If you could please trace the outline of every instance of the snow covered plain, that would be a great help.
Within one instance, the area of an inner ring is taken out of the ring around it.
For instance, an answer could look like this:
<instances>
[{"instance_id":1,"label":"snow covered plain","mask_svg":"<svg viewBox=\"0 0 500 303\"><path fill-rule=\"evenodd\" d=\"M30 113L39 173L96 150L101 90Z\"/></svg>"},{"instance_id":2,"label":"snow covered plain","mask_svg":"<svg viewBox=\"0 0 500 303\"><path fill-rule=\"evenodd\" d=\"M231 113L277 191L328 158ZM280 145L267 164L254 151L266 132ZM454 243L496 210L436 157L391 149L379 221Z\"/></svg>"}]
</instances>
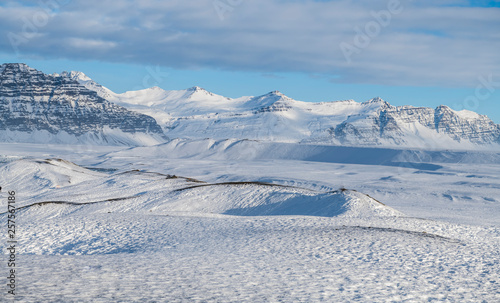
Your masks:
<instances>
[{"instance_id":1,"label":"snow covered plain","mask_svg":"<svg viewBox=\"0 0 500 303\"><path fill-rule=\"evenodd\" d=\"M389 302L500 302L500 296L500 157L498 152L435 152L276 145L266 146L253 141L213 142L202 140L140 148L5 144L0 147L1 210L6 210L6 190L16 190L18 199L19 272L17 302ZM1 214L0 221L5 227L6 215ZM7 300L6 289L0 298Z\"/></svg>"}]
</instances>

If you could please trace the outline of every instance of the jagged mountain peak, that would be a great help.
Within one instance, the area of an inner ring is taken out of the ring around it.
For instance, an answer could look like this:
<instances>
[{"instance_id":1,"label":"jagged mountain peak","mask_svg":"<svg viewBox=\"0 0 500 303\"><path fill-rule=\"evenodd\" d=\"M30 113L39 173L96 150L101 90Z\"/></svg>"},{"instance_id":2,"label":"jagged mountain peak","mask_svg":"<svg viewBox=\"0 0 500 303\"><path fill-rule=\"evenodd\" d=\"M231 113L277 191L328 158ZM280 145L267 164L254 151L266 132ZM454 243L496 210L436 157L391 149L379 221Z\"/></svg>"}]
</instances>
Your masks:
<instances>
[{"instance_id":1,"label":"jagged mountain peak","mask_svg":"<svg viewBox=\"0 0 500 303\"><path fill-rule=\"evenodd\" d=\"M249 105L254 108L257 112L261 113L266 112L283 112L288 111L293 108L291 103L295 100L290 98L278 91L273 91L264 95L256 97L251 98L248 102Z\"/></svg>"},{"instance_id":2,"label":"jagged mountain peak","mask_svg":"<svg viewBox=\"0 0 500 303\"><path fill-rule=\"evenodd\" d=\"M267 96L276 97L285 100L293 100L293 99L289 97L277 90L270 92L263 96Z\"/></svg>"},{"instance_id":3,"label":"jagged mountain peak","mask_svg":"<svg viewBox=\"0 0 500 303\"><path fill-rule=\"evenodd\" d=\"M186 98L192 101L205 103L204 102L212 103L210 102L220 102L224 103L228 101L232 101L232 99L221 95L216 94L198 86L195 86L188 89L181 91L170 91L174 93L177 92L185 92L185 94Z\"/></svg>"},{"instance_id":4,"label":"jagged mountain peak","mask_svg":"<svg viewBox=\"0 0 500 303\"><path fill-rule=\"evenodd\" d=\"M191 87L186 90L191 96L196 96L194 95L201 96L216 96L216 94L212 93L201 87L197 86L192 86L194 87Z\"/></svg>"},{"instance_id":5,"label":"jagged mountain peak","mask_svg":"<svg viewBox=\"0 0 500 303\"><path fill-rule=\"evenodd\" d=\"M82 72L78 71L71 71L69 72L65 71L61 73L61 76L66 77L68 77L74 80L81 81L93 81L92 79Z\"/></svg>"},{"instance_id":6,"label":"jagged mountain peak","mask_svg":"<svg viewBox=\"0 0 500 303\"><path fill-rule=\"evenodd\" d=\"M366 106L371 108L375 106L377 108L380 110L384 110L392 108L394 108L391 104L379 97L376 97L362 103L361 104L362 106Z\"/></svg>"},{"instance_id":7,"label":"jagged mountain peak","mask_svg":"<svg viewBox=\"0 0 500 303\"><path fill-rule=\"evenodd\" d=\"M71 71L69 72L65 71L60 74L53 74L54 77L60 76L67 79L78 82L81 85L92 91L95 91L98 95L100 97L107 100L110 100L114 98L116 94L107 88L101 85L93 80L84 73L79 71Z\"/></svg>"},{"instance_id":8,"label":"jagged mountain peak","mask_svg":"<svg viewBox=\"0 0 500 303\"><path fill-rule=\"evenodd\" d=\"M382 102L382 103L386 101L379 97L375 97L371 99L365 102L368 103Z\"/></svg>"},{"instance_id":9,"label":"jagged mountain peak","mask_svg":"<svg viewBox=\"0 0 500 303\"><path fill-rule=\"evenodd\" d=\"M197 92L199 91L204 92L208 92L203 88L198 86L194 86L192 87L187 89L187 91Z\"/></svg>"},{"instance_id":10,"label":"jagged mountain peak","mask_svg":"<svg viewBox=\"0 0 500 303\"><path fill-rule=\"evenodd\" d=\"M444 105L440 105L438 106L437 106L435 110L441 112L455 112L448 106Z\"/></svg>"},{"instance_id":11,"label":"jagged mountain peak","mask_svg":"<svg viewBox=\"0 0 500 303\"><path fill-rule=\"evenodd\" d=\"M286 96L279 91L277 90L273 91L272 91L267 94L267 95L271 95Z\"/></svg>"},{"instance_id":12,"label":"jagged mountain peak","mask_svg":"<svg viewBox=\"0 0 500 303\"><path fill-rule=\"evenodd\" d=\"M273 102L273 103L277 101L289 101L293 100L293 99L285 95L279 91L277 90L273 91L272 91L264 95L254 97L254 100L265 100Z\"/></svg>"},{"instance_id":13,"label":"jagged mountain peak","mask_svg":"<svg viewBox=\"0 0 500 303\"><path fill-rule=\"evenodd\" d=\"M389 104L388 102L379 97L374 97L376 98L373 98L369 100L362 103L363 104L373 104L377 103L382 104Z\"/></svg>"},{"instance_id":14,"label":"jagged mountain peak","mask_svg":"<svg viewBox=\"0 0 500 303\"><path fill-rule=\"evenodd\" d=\"M454 110L448 106L444 105L439 105L435 110L436 115L440 115L443 116L443 115L459 117L465 120L490 119L485 116L476 113L468 110L464 110L458 111Z\"/></svg>"}]
</instances>

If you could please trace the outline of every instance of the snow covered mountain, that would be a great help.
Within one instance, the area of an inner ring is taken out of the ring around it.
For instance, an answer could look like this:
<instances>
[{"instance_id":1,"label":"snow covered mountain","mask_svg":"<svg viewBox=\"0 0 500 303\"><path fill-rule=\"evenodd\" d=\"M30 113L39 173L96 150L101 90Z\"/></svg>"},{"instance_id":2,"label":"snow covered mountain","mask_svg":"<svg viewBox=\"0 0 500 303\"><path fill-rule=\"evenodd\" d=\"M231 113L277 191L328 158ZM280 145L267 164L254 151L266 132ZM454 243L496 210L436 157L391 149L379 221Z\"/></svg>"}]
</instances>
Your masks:
<instances>
[{"instance_id":1,"label":"snow covered mountain","mask_svg":"<svg viewBox=\"0 0 500 303\"><path fill-rule=\"evenodd\" d=\"M6 135L5 131L29 132L35 129L51 133L64 132L81 137L92 134L93 142L126 142L127 140L110 139L107 134L110 130L119 131L128 136L141 134L154 135L155 140L146 140L149 144L162 141L158 136L191 140L210 138L216 140L233 139L288 143L301 143L327 145L392 147L438 149L457 149L498 148L500 143L500 127L487 117L467 110L455 111L446 106L440 106L435 109L409 106L393 106L378 97L362 103L351 100L315 103L294 100L277 91L255 97L248 96L234 99L214 94L199 87L169 91L156 87L118 94L97 83L81 72L65 72L60 75L45 75L22 64L4 64L0 69L2 76L0 99L3 105L2 115L7 119L0 126L0 140L14 140L14 135ZM13 119L13 112L22 117ZM50 106L56 100L59 106ZM33 115L33 109L42 115ZM34 140L32 136L23 141Z\"/></svg>"},{"instance_id":2,"label":"snow covered mountain","mask_svg":"<svg viewBox=\"0 0 500 303\"><path fill-rule=\"evenodd\" d=\"M377 97L361 104L352 100L316 103L297 101L290 98L277 91L271 92L263 96L232 99L217 95L198 87L176 91L167 91L157 87L120 94L116 94L95 83L80 79L80 82L109 100L127 108L154 117L170 138L200 139L211 138L217 140L230 139L245 139L266 141L355 146L374 146L437 149L473 149L483 146L492 146L497 149L500 139L500 127L487 117L467 110L455 111L446 106L440 106L435 109L422 107L404 106L396 107Z\"/></svg>"},{"instance_id":3,"label":"snow covered mountain","mask_svg":"<svg viewBox=\"0 0 500 303\"><path fill-rule=\"evenodd\" d=\"M127 110L100 97L95 91L87 89L71 78L73 75L67 73L48 75L31 68L24 64L2 64L0 68L0 140L6 142L76 143L143 145L155 144L165 140L163 133L159 125L151 117Z\"/></svg>"}]
</instances>

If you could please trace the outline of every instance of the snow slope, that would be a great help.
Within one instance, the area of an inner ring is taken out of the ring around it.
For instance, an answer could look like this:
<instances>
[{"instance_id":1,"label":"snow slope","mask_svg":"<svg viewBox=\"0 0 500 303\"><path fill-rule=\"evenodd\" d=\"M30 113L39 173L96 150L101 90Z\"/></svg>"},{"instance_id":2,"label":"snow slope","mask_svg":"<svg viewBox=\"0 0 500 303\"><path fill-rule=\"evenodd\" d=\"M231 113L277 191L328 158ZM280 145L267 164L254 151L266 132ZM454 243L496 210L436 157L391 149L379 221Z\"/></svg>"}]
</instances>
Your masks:
<instances>
[{"instance_id":1,"label":"snow slope","mask_svg":"<svg viewBox=\"0 0 500 303\"><path fill-rule=\"evenodd\" d=\"M478 151L472 151L468 150L454 151L410 149L359 147L332 146L324 145L265 142L252 140L240 140L232 139L224 140L204 139L196 140L174 139L167 143L144 147L137 147L110 153L110 157L126 157L130 158L147 156L153 158L163 157L175 159L200 159L244 161L270 159L295 160L302 160L322 162L387 165L397 166L401 163L412 163L416 168L421 162L470 163L500 163L500 153L497 149Z\"/></svg>"}]
</instances>

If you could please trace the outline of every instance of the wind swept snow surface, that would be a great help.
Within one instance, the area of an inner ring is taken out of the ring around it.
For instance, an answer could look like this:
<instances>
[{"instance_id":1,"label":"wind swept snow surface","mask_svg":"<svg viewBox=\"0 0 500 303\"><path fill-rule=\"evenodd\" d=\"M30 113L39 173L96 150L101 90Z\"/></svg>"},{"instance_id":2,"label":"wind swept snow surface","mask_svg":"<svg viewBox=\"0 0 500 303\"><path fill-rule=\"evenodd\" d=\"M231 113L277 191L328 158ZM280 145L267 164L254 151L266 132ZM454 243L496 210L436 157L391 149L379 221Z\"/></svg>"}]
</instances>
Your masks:
<instances>
[{"instance_id":1,"label":"wind swept snow surface","mask_svg":"<svg viewBox=\"0 0 500 303\"><path fill-rule=\"evenodd\" d=\"M190 175L181 176L168 173L168 167L175 168L168 160L156 158L147 165L147 157L133 165L113 153L90 158L102 162L84 167L62 159L9 159L0 165L0 173L2 209L6 209L6 188L17 188L19 201L17 207L19 279L17 301L22 302L344 302L497 302L500 298L498 274L500 270L500 228L496 226L477 226L436 221L409 216L359 191L316 186L305 178L303 186L282 183L258 181L213 181ZM194 171L203 169L198 160L196 169L188 168L190 161L184 161L175 170ZM305 168L312 164L297 164L304 173L311 174ZM6 224L7 216L4 212L0 217L0 224ZM257 167L261 176L270 172ZM204 167L209 169L214 162L205 162ZM288 176L293 178L294 170L290 168Z\"/></svg>"}]
</instances>

